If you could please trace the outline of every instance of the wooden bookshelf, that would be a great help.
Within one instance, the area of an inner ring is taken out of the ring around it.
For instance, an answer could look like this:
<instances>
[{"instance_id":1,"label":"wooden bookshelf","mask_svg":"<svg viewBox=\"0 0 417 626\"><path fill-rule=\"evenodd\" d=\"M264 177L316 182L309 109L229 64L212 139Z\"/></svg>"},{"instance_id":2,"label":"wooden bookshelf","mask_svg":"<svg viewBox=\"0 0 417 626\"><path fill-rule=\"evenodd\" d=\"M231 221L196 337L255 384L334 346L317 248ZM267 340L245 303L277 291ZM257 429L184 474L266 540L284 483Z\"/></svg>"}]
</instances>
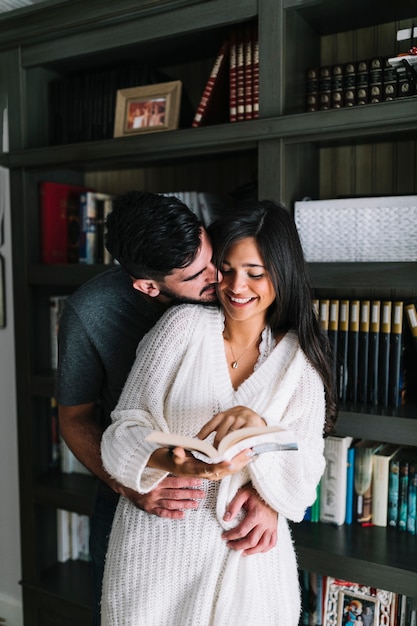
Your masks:
<instances>
[{"instance_id":1,"label":"wooden bookshelf","mask_svg":"<svg viewBox=\"0 0 417 626\"><path fill-rule=\"evenodd\" d=\"M230 195L243 184L257 180L259 197L281 201L292 211L294 201L307 197L324 199L346 195L417 194L416 164L417 110L415 98L345 109L304 113L304 73L313 64L328 64L378 54L395 54L395 28L411 25L417 13L414 1L381 4L373 0L196 0L147 0L138 4L135 0L104 0L74 0L70 3L47 3L0 15L0 61L7 69L0 86L8 95L10 112L10 152L0 154L0 165L10 168L14 262L14 290L21 511L22 575L25 626L60 626L88 624L91 616L88 565L78 561L60 565L56 561L55 509L66 506L80 512L90 511L93 482L62 477L46 472L47 445L37 445L46 425L48 398L53 392L53 374L45 366L49 343L44 316L49 294L69 293L105 267L72 265L40 266L38 187L40 179L99 186L101 191L115 194L137 185L150 191L173 191L173 180L179 189L201 189ZM173 80L180 80L195 111L223 37L232 26L258 19L260 62L260 119L196 128L184 127L168 132L61 145L48 145L48 81L85 68L101 68L133 59L148 59ZM383 529L341 528L302 524L293 526L301 566L326 574L352 579L413 596L417 605L417 570L411 538ZM310 265L311 279L319 295L352 297L417 298L417 264L322 264ZM381 415L343 408L338 433L370 438L377 435L385 440L416 445L416 415Z\"/></svg>"}]
</instances>

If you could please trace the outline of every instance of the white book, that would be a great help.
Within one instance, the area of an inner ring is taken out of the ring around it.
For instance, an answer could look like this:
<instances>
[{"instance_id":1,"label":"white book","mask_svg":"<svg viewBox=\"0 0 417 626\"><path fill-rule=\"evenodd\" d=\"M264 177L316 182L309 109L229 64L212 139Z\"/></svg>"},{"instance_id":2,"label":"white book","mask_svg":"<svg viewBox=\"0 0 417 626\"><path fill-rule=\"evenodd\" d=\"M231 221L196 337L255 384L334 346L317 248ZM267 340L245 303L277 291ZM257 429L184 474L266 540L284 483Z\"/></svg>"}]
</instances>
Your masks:
<instances>
[{"instance_id":1,"label":"white book","mask_svg":"<svg viewBox=\"0 0 417 626\"><path fill-rule=\"evenodd\" d=\"M320 499L320 521L340 525L344 524L346 513L347 465L347 452L353 440L353 437L347 437L328 436L325 441L324 453L326 461L326 467L321 480Z\"/></svg>"},{"instance_id":2,"label":"white book","mask_svg":"<svg viewBox=\"0 0 417 626\"><path fill-rule=\"evenodd\" d=\"M50 296L49 299L50 327L50 364L52 369L57 369L58 363L58 345L57 338L58 334L59 320L61 316L68 296L64 295L58 295L56 296Z\"/></svg>"},{"instance_id":3,"label":"white book","mask_svg":"<svg viewBox=\"0 0 417 626\"><path fill-rule=\"evenodd\" d=\"M70 523L70 512L62 509L57 509L57 560L63 563L71 559L71 546Z\"/></svg>"},{"instance_id":4,"label":"white book","mask_svg":"<svg viewBox=\"0 0 417 626\"><path fill-rule=\"evenodd\" d=\"M75 512L70 512L70 520L71 542L71 559L76 561L79 557L79 534L78 530L79 522L79 514Z\"/></svg>"},{"instance_id":5,"label":"white book","mask_svg":"<svg viewBox=\"0 0 417 626\"><path fill-rule=\"evenodd\" d=\"M373 458L372 500L372 523L377 526L387 527L388 503L388 490L390 463L392 459L397 453L401 446L393 444L386 444L380 450L376 452Z\"/></svg>"}]
</instances>

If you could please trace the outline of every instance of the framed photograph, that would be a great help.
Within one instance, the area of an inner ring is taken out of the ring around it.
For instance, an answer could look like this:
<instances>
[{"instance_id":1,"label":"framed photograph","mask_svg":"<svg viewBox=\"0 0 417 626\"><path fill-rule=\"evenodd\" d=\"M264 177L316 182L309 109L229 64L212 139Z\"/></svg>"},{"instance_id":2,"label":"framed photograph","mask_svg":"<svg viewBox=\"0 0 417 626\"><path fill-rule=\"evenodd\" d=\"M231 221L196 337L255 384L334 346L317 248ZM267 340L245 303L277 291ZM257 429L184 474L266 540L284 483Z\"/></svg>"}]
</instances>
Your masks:
<instances>
[{"instance_id":1,"label":"framed photograph","mask_svg":"<svg viewBox=\"0 0 417 626\"><path fill-rule=\"evenodd\" d=\"M339 592L338 603L337 626L360 626L379 626L379 600L375 597L369 596L365 596L341 590Z\"/></svg>"},{"instance_id":2,"label":"framed photograph","mask_svg":"<svg viewBox=\"0 0 417 626\"><path fill-rule=\"evenodd\" d=\"M177 81L168 82L138 87L117 90L114 132L114 137L128 136L134 134L171 130L178 128L181 99L182 81Z\"/></svg>"},{"instance_id":3,"label":"framed photograph","mask_svg":"<svg viewBox=\"0 0 417 626\"><path fill-rule=\"evenodd\" d=\"M393 623L395 610L394 594L391 592L327 576L325 599L323 626L386 626Z\"/></svg>"}]
</instances>

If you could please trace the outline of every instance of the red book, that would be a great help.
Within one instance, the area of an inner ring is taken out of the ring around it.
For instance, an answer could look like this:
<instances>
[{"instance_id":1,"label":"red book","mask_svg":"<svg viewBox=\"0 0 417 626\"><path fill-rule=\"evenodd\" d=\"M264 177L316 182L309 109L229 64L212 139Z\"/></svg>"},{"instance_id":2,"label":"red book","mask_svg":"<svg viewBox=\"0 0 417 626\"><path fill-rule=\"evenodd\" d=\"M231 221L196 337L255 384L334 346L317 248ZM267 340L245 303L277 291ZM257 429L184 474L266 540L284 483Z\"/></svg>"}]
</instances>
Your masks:
<instances>
[{"instance_id":1,"label":"red book","mask_svg":"<svg viewBox=\"0 0 417 626\"><path fill-rule=\"evenodd\" d=\"M225 40L222 44L205 87L199 104L192 123L192 127L197 127L205 124L216 123L220 123L226 121L228 116L228 108L229 96L228 89L229 49L229 41Z\"/></svg>"},{"instance_id":2,"label":"red book","mask_svg":"<svg viewBox=\"0 0 417 626\"><path fill-rule=\"evenodd\" d=\"M243 121L245 118L245 51L244 30L242 26L237 32L236 59L236 70L237 92L237 121Z\"/></svg>"},{"instance_id":3,"label":"red book","mask_svg":"<svg viewBox=\"0 0 417 626\"><path fill-rule=\"evenodd\" d=\"M244 119L249 120L253 119L253 101L252 84L253 62L252 54L253 50L252 43L252 24L247 24L244 29L244 91L245 95L244 112Z\"/></svg>"},{"instance_id":4,"label":"red book","mask_svg":"<svg viewBox=\"0 0 417 626\"><path fill-rule=\"evenodd\" d=\"M230 43L229 66L229 122L237 122L237 29L232 29L230 33Z\"/></svg>"},{"instance_id":5,"label":"red book","mask_svg":"<svg viewBox=\"0 0 417 626\"><path fill-rule=\"evenodd\" d=\"M74 196L78 196L81 192L86 190L85 187L45 181L40 182L40 210L41 214L40 218L41 230L41 262L47 264L66 264L68 261L68 206L71 202Z\"/></svg>"},{"instance_id":6,"label":"red book","mask_svg":"<svg viewBox=\"0 0 417 626\"><path fill-rule=\"evenodd\" d=\"M252 40L252 92L253 106L252 104L253 118L255 119L259 117L259 52L258 29L257 23L254 23L252 27L253 31Z\"/></svg>"}]
</instances>

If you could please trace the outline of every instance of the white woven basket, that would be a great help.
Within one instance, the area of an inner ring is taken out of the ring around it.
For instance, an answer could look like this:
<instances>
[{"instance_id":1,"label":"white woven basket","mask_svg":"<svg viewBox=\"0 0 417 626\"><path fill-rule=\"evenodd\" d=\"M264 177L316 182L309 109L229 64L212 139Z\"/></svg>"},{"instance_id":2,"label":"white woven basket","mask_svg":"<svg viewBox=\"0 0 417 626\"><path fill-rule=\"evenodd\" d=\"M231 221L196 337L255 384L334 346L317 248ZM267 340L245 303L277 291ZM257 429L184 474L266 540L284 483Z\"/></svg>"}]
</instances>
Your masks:
<instances>
[{"instance_id":1,"label":"white woven basket","mask_svg":"<svg viewBox=\"0 0 417 626\"><path fill-rule=\"evenodd\" d=\"M298 230L306 261L311 262L410 262L417 261L417 196L394 196L390 197L360 198L317 201L308 200L295 203L294 218Z\"/></svg>"}]
</instances>

